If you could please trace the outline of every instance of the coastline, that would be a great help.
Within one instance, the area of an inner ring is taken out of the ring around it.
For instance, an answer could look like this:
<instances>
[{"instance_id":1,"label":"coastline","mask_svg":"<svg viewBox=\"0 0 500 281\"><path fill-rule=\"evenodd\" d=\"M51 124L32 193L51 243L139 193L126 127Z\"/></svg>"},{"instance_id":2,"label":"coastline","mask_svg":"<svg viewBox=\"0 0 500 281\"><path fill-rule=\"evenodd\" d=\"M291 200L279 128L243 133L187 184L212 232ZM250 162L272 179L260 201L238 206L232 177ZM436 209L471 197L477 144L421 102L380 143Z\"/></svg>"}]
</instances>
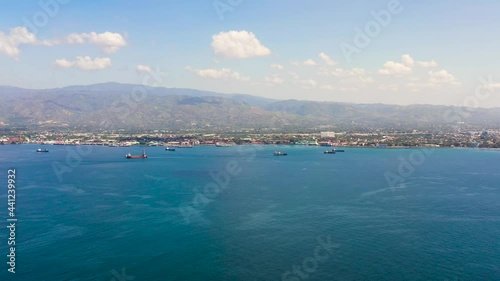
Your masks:
<instances>
[{"instance_id":1,"label":"coastline","mask_svg":"<svg viewBox=\"0 0 500 281\"><path fill-rule=\"evenodd\" d=\"M362 148L369 149L450 149L473 150L485 150L500 151L500 148L491 148L469 147L450 147L438 146L434 147L418 146L414 147L406 146L389 146L385 147L363 146L328 146L310 145L288 144L235 144L230 147L247 146L269 146L292 147L297 147L320 148L326 149L331 148L343 148L358 149ZM13 145L17 146L21 145L40 146L99 146L115 148L117 147L103 144L50 144L28 143L21 143L19 144L2 144L7 146L9 145ZM124 148L137 147L146 148L149 147L170 147L167 145L157 145L153 146L143 145L132 145L128 146L116 146ZM213 144L200 144L193 146L193 148L200 147L218 147Z\"/></svg>"}]
</instances>

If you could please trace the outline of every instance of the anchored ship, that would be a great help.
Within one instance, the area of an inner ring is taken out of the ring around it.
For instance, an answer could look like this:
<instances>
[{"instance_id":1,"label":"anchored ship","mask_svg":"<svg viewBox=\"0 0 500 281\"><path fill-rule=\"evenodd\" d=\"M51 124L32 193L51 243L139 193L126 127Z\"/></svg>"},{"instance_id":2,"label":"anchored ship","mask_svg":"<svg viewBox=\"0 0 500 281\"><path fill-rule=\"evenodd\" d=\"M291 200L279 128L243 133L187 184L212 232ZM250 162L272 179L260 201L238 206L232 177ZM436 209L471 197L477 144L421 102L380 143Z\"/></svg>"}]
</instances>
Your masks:
<instances>
[{"instance_id":1,"label":"anchored ship","mask_svg":"<svg viewBox=\"0 0 500 281\"><path fill-rule=\"evenodd\" d=\"M327 150L323 152L326 154L334 154L338 152L344 152L344 150L342 149L338 149L334 148L331 150Z\"/></svg>"},{"instance_id":2,"label":"anchored ship","mask_svg":"<svg viewBox=\"0 0 500 281\"><path fill-rule=\"evenodd\" d=\"M129 153L124 156L128 159L143 159L149 157L146 154L144 148L141 155L132 155Z\"/></svg>"}]
</instances>

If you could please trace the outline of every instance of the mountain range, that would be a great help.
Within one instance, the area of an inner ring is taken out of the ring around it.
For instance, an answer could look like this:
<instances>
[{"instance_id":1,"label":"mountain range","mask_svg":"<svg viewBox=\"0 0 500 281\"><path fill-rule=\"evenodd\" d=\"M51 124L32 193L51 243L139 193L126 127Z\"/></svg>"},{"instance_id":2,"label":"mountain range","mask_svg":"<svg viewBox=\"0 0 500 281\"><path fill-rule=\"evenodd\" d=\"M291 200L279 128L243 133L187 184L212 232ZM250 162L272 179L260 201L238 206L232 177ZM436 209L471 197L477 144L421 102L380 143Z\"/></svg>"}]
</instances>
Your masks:
<instances>
[{"instance_id":1,"label":"mountain range","mask_svg":"<svg viewBox=\"0 0 500 281\"><path fill-rule=\"evenodd\" d=\"M278 100L243 94L226 94L190 89L152 87L132 84L104 83L99 84L39 90L0 86L0 128L19 129L66 129L87 130L106 129L141 130L164 129L175 131L229 131L252 130L262 131L271 130L289 131L326 130L363 130L372 131L378 129L408 130L413 129L433 129L440 130L462 128L499 128L500 108L471 108L431 105L416 105L360 104L295 100Z\"/></svg>"}]
</instances>

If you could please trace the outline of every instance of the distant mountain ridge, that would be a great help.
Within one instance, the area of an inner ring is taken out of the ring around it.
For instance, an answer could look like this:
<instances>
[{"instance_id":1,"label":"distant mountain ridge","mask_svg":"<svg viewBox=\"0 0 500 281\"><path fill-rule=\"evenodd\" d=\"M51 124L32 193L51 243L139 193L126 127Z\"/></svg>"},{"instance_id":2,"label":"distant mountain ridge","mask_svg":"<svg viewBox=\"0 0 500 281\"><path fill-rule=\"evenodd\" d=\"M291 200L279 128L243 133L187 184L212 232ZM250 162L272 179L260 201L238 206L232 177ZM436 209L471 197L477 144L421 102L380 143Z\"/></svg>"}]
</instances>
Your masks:
<instances>
[{"instance_id":1,"label":"distant mountain ridge","mask_svg":"<svg viewBox=\"0 0 500 281\"><path fill-rule=\"evenodd\" d=\"M266 98L251 95L234 93L235 94L228 94L194 89L180 88L175 88L153 87L144 85L109 82L107 83L103 83L87 85L76 85L59 88L45 89L27 89L9 86L0 86L0 95L6 92L16 94L23 93L25 94L32 93L96 93L100 92L107 93L114 93L118 92L122 94L132 94L137 88L146 90L148 95L178 95L202 97L208 97L206 96L228 98L239 101L245 102L251 105L264 106L278 100L274 99Z\"/></svg>"},{"instance_id":2,"label":"distant mountain ridge","mask_svg":"<svg viewBox=\"0 0 500 281\"><path fill-rule=\"evenodd\" d=\"M425 105L411 105L407 106L380 104L360 104L291 100L277 100L242 94L226 94L207 91L188 89L153 87L132 84L104 83L82 86L72 86L61 88L39 90L0 86L0 128L28 128L32 129L55 128L66 128L86 130L105 129L155 129L209 131L232 131L244 128L255 129L295 130L318 129L340 129L373 130L379 128L398 129L451 128L460 124L473 127L499 128L500 120L500 108L477 109L471 110L447 106Z\"/></svg>"}]
</instances>

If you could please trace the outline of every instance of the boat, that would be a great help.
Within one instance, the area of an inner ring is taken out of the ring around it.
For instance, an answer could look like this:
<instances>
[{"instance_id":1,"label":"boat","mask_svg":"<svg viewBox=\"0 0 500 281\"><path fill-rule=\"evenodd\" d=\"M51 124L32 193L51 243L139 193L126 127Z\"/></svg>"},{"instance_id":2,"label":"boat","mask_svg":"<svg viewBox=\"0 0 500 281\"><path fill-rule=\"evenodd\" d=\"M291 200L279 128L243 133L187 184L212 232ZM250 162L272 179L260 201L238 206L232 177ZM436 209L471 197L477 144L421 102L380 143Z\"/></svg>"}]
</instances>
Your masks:
<instances>
[{"instance_id":1,"label":"boat","mask_svg":"<svg viewBox=\"0 0 500 281\"><path fill-rule=\"evenodd\" d=\"M334 150L328 150L324 151L324 154L334 154L337 152Z\"/></svg>"},{"instance_id":2,"label":"boat","mask_svg":"<svg viewBox=\"0 0 500 281\"><path fill-rule=\"evenodd\" d=\"M339 152L346 152L342 149L338 149L334 148L333 150L332 148L332 151Z\"/></svg>"},{"instance_id":3,"label":"boat","mask_svg":"<svg viewBox=\"0 0 500 281\"><path fill-rule=\"evenodd\" d=\"M164 149L167 151L175 151L175 148L172 148L168 147Z\"/></svg>"},{"instance_id":4,"label":"boat","mask_svg":"<svg viewBox=\"0 0 500 281\"><path fill-rule=\"evenodd\" d=\"M275 156L285 156L288 154L286 152L282 152L276 151L272 154Z\"/></svg>"},{"instance_id":5,"label":"boat","mask_svg":"<svg viewBox=\"0 0 500 281\"><path fill-rule=\"evenodd\" d=\"M42 149L40 148L35 151L37 152L49 152L48 149Z\"/></svg>"},{"instance_id":6,"label":"boat","mask_svg":"<svg viewBox=\"0 0 500 281\"><path fill-rule=\"evenodd\" d=\"M149 157L146 154L144 148L141 155L132 155L129 153L124 156L128 159L143 159Z\"/></svg>"}]
</instances>

